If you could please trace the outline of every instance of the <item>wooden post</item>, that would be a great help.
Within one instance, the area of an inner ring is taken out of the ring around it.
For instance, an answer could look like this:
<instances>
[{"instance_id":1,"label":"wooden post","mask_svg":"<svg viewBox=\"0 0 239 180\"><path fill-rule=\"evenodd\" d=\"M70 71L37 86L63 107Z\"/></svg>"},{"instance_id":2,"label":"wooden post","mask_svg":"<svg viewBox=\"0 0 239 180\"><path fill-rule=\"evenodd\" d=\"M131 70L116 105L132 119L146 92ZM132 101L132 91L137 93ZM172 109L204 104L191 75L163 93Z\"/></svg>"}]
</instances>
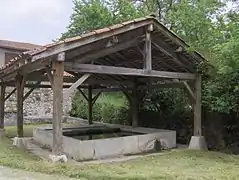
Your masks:
<instances>
[{"instance_id":1,"label":"wooden post","mask_svg":"<svg viewBox=\"0 0 239 180\"><path fill-rule=\"evenodd\" d=\"M139 124L138 120L139 116L139 102L138 91L137 86L136 84L133 88L132 95L131 105L133 106L131 107L132 113L132 125L133 127L137 127Z\"/></svg>"},{"instance_id":2,"label":"wooden post","mask_svg":"<svg viewBox=\"0 0 239 180\"><path fill-rule=\"evenodd\" d=\"M0 94L1 92L0 97L0 129L4 129L4 112L5 98L5 93L6 87L3 83L1 86L1 90Z\"/></svg>"},{"instance_id":3,"label":"wooden post","mask_svg":"<svg viewBox=\"0 0 239 180\"><path fill-rule=\"evenodd\" d=\"M195 82L195 98L194 109L193 107L194 111L194 136L200 136L202 135L201 118L201 75L197 74Z\"/></svg>"},{"instance_id":4,"label":"wooden post","mask_svg":"<svg viewBox=\"0 0 239 180\"><path fill-rule=\"evenodd\" d=\"M91 110L93 110L92 106L93 108L92 95L92 86L89 86L88 89L88 120L89 124L93 124L93 119L92 115L93 111Z\"/></svg>"},{"instance_id":5,"label":"wooden post","mask_svg":"<svg viewBox=\"0 0 239 180\"><path fill-rule=\"evenodd\" d=\"M64 62L62 61L54 61L52 62L53 74L53 82L52 86L53 92L53 146L52 150L54 155L61 155L63 151L63 141L62 130L63 110L63 84L64 66Z\"/></svg>"},{"instance_id":6,"label":"wooden post","mask_svg":"<svg viewBox=\"0 0 239 180\"><path fill-rule=\"evenodd\" d=\"M151 53L152 55L151 44L151 32L153 28L152 25L153 24L149 25L146 31L145 49L145 56L144 54L145 60L144 58L145 67L143 67L147 70L152 70L152 57Z\"/></svg>"},{"instance_id":7,"label":"wooden post","mask_svg":"<svg viewBox=\"0 0 239 180\"><path fill-rule=\"evenodd\" d=\"M16 82L17 96L17 129L18 137L23 137L23 99L24 91L25 81L25 77L24 77L20 75L19 74L16 78Z\"/></svg>"}]
</instances>

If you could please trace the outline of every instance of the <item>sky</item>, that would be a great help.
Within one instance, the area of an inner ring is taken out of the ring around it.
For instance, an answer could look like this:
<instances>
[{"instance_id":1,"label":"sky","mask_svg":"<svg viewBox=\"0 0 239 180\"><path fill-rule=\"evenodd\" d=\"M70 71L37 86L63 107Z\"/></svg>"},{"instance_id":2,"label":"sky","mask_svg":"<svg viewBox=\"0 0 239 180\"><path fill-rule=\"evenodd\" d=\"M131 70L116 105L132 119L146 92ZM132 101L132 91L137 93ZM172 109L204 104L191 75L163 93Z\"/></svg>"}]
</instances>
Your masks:
<instances>
[{"instance_id":1,"label":"sky","mask_svg":"<svg viewBox=\"0 0 239 180\"><path fill-rule=\"evenodd\" d=\"M33 43L43 45L50 43L52 43L52 40L56 40L61 34L66 31L66 28L69 23L71 14L73 6L72 0L0 0L0 39L16 41ZM228 7L232 6L230 3Z\"/></svg>"},{"instance_id":2,"label":"sky","mask_svg":"<svg viewBox=\"0 0 239 180\"><path fill-rule=\"evenodd\" d=\"M73 7L72 0L0 0L0 39L10 40L17 41L33 43L43 45L51 42L59 37L62 33L66 31L66 28L69 23L71 13Z\"/></svg>"}]
</instances>

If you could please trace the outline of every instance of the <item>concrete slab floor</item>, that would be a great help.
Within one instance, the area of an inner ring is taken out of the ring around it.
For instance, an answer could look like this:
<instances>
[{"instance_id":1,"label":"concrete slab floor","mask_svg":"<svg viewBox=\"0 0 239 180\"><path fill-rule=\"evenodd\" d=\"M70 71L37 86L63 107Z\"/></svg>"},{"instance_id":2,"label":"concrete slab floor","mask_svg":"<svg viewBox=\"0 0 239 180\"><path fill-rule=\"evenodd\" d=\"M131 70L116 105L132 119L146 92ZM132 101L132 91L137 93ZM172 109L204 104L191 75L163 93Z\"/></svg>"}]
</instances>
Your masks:
<instances>
[{"instance_id":1,"label":"concrete slab floor","mask_svg":"<svg viewBox=\"0 0 239 180\"><path fill-rule=\"evenodd\" d=\"M46 175L39 173L28 172L20 170L13 169L5 167L1 167L0 165L0 180L74 180L76 179L72 179L55 175Z\"/></svg>"}]
</instances>

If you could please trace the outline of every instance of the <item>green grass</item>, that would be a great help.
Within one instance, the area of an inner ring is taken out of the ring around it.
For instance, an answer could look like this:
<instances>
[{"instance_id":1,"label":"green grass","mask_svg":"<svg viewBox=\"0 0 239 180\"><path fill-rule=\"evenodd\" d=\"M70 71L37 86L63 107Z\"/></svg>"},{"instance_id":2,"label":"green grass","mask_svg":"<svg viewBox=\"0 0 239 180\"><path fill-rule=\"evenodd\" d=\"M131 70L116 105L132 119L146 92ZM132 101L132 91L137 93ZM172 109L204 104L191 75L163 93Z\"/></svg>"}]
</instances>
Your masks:
<instances>
[{"instance_id":1,"label":"green grass","mask_svg":"<svg viewBox=\"0 0 239 180\"><path fill-rule=\"evenodd\" d=\"M239 157L237 156L214 152L207 152L183 150L167 151L163 152L160 154L153 156L141 158L122 163L116 163L97 165L84 165L84 166L72 164L55 164L41 160L24 151L15 148L11 146L11 141L8 139L3 139L0 143L1 150L0 151L0 165L23 169L30 171L34 171L49 174L58 174L70 177L92 180L122 180L126 179L131 180L142 180L146 179L153 180L207 180L237 180L239 177ZM13 131L13 129L9 130L7 127L7 135L10 136L8 133ZM28 129L30 129L29 125Z\"/></svg>"},{"instance_id":2,"label":"green grass","mask_svg":"<svg viewBox=\"0 0 239 180\"><path fill-rule=\"evenodd\" d=\"M32 136L33 132L33 128L46 125L47 124L31 124L27 125L24 125L24 137L32 137L33 135ZM6 136L10 138L16 137L17 135L17 131L16 126L9 126L5 128L6 132Z\"/></svg>"}]
</instances>

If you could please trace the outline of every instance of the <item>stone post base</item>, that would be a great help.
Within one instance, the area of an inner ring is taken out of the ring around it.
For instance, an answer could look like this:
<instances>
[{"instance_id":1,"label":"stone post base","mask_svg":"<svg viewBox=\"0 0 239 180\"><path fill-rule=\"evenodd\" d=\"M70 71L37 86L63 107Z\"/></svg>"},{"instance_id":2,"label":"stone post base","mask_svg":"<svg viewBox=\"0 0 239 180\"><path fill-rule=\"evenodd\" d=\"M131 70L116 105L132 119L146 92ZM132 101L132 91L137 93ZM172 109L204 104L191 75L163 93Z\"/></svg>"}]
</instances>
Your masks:
<instances>
[{"instance_id":1,"label":"stone post base","mask_svg":"<svg viewBox=\"0 0 239 180\"><path fill-rule=\"evenodd\" d=\"M50 160L54 163L61 162L66 163L68 159L67 159L66 155L54 155L50 154L49 157Z\"/></svg>"},{"instance_id":2,"label":"stone post base","mask_svg":"<svg viewBox=\"0 0 239 180\"><path fill-rule=\"evenodd\" d=\"M13 140L13 146L15 146L21 149L28 149L28 145L29 147L28 143L28 139L30 138L23 138L15 137Z\"/></svg>"},{"instance_id":3,"label":"stone post base","mask_svg":"<svg viewBox=\"0 0 239 180\"><path fill-rule=\"evenodd\" d=\"M5 129L0 129L0 139L4 137L5 137Z\"/></svg>"},{"instance_id":4,"label":"stone post base","mask_svg":"<svg viewBox=\"0 0 239 180\"><path fill-rule=\"evenodd\" d=\"M208 150L206 142L204 136L192 136L190 141L189 148L189 149L198 150Z\"/></svg>"}]
</instances>

